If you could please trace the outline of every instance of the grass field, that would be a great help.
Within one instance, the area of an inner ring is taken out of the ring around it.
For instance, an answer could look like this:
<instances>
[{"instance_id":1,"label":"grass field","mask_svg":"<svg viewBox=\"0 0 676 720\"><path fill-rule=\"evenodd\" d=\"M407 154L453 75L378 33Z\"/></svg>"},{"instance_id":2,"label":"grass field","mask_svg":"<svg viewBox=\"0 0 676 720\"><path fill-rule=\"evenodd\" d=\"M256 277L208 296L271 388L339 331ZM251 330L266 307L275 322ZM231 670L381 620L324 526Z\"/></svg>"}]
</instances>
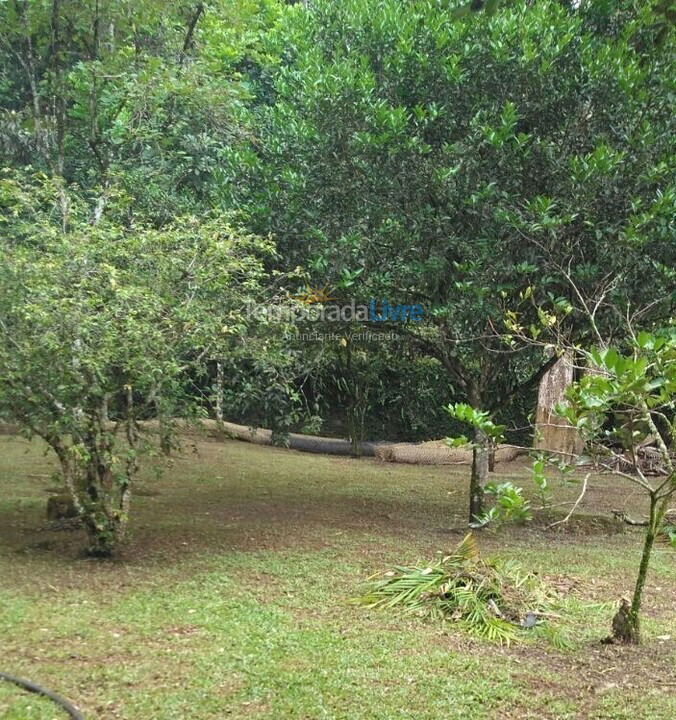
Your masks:
<instances>
[{"instance_id":1,"label":"grass field","mask_svg":"<svg viewBox=\"0 0 676 720\"><path fill-rule=\"evenodd\" d=\"M41 531L48 492L54 489L51 460L36 443L0 436L0 670L36 681L66 696L96 720L213 720L227 718L384 720L597 718L671 720L676 716L676 562L673 552L661 547L656 553L645 598L644 645L635 649L603 645L617 597L631 589L640 551L640 532L607 520L611 507L628 507L637 515L642 507L611 478L594 478L582 508L587 515L556 530L546 530L542 520L525 527L482 531L477 538L484 553L514 558L562 588L564 612L559 623L573 647L559 651L542 637L505 648L418 619L365 610L350 603L365 577L394 563L411 563L454 545L464 535L467 467L417 467L311 455L229 441L188 444L160 477L149 467L140 478L132 506L131 533L121 558L106 563L80 557L83 539L78 532ZM56 720L62 716L53 705L0 682L0 718L7 720ZM497 475L528 479L524 463L497 466ZM561 492L574 498L577 486Z\"/></svg>"}]
</instances>

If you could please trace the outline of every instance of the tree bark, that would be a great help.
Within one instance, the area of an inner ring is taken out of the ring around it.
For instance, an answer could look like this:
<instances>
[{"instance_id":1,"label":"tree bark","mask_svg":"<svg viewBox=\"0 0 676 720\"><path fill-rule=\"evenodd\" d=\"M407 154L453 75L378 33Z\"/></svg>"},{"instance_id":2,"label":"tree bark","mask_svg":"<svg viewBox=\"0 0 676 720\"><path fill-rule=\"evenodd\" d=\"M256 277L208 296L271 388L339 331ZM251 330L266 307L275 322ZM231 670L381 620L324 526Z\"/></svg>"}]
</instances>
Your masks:
<instances>
[{"instance_id":1,"label":"tree bark","mask_svg":"<svg viewBox=\"0 0 676 720\"><path fill-rule=\"evenodd\" d=\"M215 413L217 422L222 425L224 420L223 411L224 379L224 372L223 363L219 361L216 364L216 377L215 400Z\"/></svg>"},{"instance_id":2,"label":"tree bark","mask_svg":"<svg viewBox=\"0 0 676 720\"><path fill-rule=\"evenodd\" d=\"M488 471L492 473L495 471L495 459L497 446L495 441L491 439L490 443L488 459Z\"/></svg>"},{"instance_id":3,"label":"tree bark","mask_svg":"<svg viewBox=\"0 0 676 720\"><path fill-rule=\"evenodd\" d=\"M128 478L119 485L110 466L98 463L94 461L84 468L79 468L74 464L62 465L64 478L74 505L88 536L87 554L94 557L109 557L113 555L125 533L128 518L129 486Z\"/></svg>"},{"instance_id":4,"label":"tree bark","mask_svg":"<svg viewBox=\"0 0 676 720\"><path fill-rule=\"evenodd\" d=\"M630 607L626 613L626 620L623 627L616 616L613 622L613 638L619 641L632 644L639 644L641 640L640 623L640 613L643 592L648 572L651 554L663 515L658 508L658 497L654 492L650 498L650 513L636 582ZM622 607L618 613L622 611Z\"/></svg>"},{"instance_id":5,"label":"tree bark","mask_svg":"<svg viewBox=\"0 0 676 720\"><path fill-rule=\"evenodd\" d=\"M485 433L481 430L477 429L475 433L474 441L472 469L470 483L469 522L474 524L484 512L484 488L488 479L489 469L489 440Z\"/></svg>"},{"instance_id":6,"label":"tree bark","mask_svg":"<svg viewBox=\"0 0 676 720\"><path fill-rule=\"evenodd\" d=\"M619 609L613 619L611 641L627 644L639 644L641 640L640 615L643 594L653 547L666 511L667 504L664 500L660 503L657 492L653 492L650 496L650 511L638 573L631 602L631 605L624 597L621 601Z\"/></svg>"},{"instance_id":7,"label":"tree bark","mask_svg":"<svg viewBox=\"0 0 676 720\"><path fill-rule=\"evenodd\" d=\"M183 45L179 59L179 64L182 65L188 53L193 45L193 37L196 26L205 8L203 2L199 2L189 20Z\"/></svg>"},{"instance_id":8,"label":"tree bark","mask_svg":"<svg viewBox=\"0 0 676 720\"><path fill-rule=\"evenodd\" d=\"M563 453L571 457L582 450L578 432L566 420L558 416L554 408L560 403L565 402L565 392L573 381L573 358L571 353L565 353L544 374L540 381L536 412L536 435L535 448L546 452Z\"/></svg>"}]
</instances>

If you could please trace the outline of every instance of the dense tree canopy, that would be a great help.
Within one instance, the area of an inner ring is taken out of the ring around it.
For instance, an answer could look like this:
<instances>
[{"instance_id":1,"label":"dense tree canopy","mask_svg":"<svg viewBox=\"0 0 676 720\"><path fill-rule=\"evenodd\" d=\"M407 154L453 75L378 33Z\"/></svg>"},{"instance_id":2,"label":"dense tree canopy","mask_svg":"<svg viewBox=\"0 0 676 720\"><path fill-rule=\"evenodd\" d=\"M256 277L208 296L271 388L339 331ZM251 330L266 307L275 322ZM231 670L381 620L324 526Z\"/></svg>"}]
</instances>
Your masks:
<instances>
[{"instance_id":1,"label":"dense tree canopy","mask_svg":"<svg viewBox=\"0 0 676 720\"><path fill-rule=\"evenodd\" d=\"M319 1L307 12L297 7L273 34L272 42L281 59L265 77L274 101L254 110L255 143L249 151L235 150L232 162L250 169L239 188L256 230L272 230L288 263L305 262L320 285L340 286L347 276L351 293L425 303L429 322L409 339L420 350L441 360L455 388L475 403L500 407L543 366L540 358L526 352L505 353L494 333L502 315L533 293L537 302L576 308L568 315L567 332L579 338L591 335L586 309L598 303L605 338L619 332L624 315L652 305L653 317L668 317L674 302L673 185L673 130L668 90L673 76L673 53L656 41L652 8L627 5L623 12L579 11L558 2L508 3L493 14L458 21L437 3L353 0L337 3Z\"/></svg>"},{"instance_id":2,"label":"dense tree canopy","mask_svg":"<svg viewBox=\"0 0 676 720\"><path fill-rule=\"evenodd\" d=\"M271 0L232 3L158 2L129 3L125 0L85 3L62 0L55 2L8 2L0 8L3 31L0 41L0 68L2 87L0 126L2 130L0 146L9 164L29 165L63 177L85 189L100 213L114 189L123 188L130 197L125 208L115 208L127 221L152 219L156 223L169 222L177 212L196 212L212 203L220 153L243 132L235 118L238 106L250 96L247 74L257 63L256 39L260 31L272 22L279 6Z\"/></svg>"}]
</instances>

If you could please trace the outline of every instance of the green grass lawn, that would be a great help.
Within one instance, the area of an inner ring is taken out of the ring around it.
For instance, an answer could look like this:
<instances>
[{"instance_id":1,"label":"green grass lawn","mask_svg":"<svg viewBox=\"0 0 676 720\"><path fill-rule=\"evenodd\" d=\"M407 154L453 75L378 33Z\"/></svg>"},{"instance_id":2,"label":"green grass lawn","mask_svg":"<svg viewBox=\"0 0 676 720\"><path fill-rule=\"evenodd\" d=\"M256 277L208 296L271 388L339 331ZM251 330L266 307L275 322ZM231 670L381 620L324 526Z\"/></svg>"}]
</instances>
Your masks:
<instances>
[{"instance_id":1,"label":"green grass lawn","mask_svg":"<svg viewBox=\"0 0 676 720\"><path fill-rule=\"evenodd\" d=\"M533 638L507 649L428 622L361 608L350 603L365 577L392 564L421 561L459 542L464 532L468 468L389 465L367 460L323 457L229 441L189 444L160 477L148 466L138 484L139 494L133 498L130 536L121 558L104 563L79 556L84 540L78 532L42 532L53 465L37 443L0 436L0 670L44 684L80 705L87 717L105 720L213 720L225 718L391 720L554 718L674 719L676 710L676 564L672 550L657 550L645 599L645 644L637 649L603 645L617 597L631 589L640 551L640 532L607 521L610 507L627 507L640 514L637 499L609 478L594 478L583 506L586 517L552 532L539 521L527 527L482 531L477 538L485 554L514 558L564 589L562 618L558 622L573 648L559 651L543 638ZM0 718L8 720L55 720L64 716L51 704L0 682ZM497 467L498 476L528 479L523 462ZM577 486L561 492L574 498Z\"/></svg>"}]
</instances>

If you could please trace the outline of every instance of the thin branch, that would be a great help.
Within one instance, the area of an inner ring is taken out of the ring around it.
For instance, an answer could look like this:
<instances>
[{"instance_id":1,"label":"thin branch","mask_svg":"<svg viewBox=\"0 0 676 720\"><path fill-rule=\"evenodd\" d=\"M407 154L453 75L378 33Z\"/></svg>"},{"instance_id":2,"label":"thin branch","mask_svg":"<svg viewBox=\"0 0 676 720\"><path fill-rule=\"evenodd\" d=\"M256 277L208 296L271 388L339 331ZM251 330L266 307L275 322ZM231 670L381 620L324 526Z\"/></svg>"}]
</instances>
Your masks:
<instances>
[{"instance_id":1,"label":"thin branch","mask_svg":"<svg viewBox=\"0 0 676 720\"><path fill-rule=\"evenodd\" d=\"M587 473L583 480L583 484L582 489L577 499L568 513L564 519L554 522L547 526L546 529L550 529L558 525L566 523L570 518L573 514L579 505L583 498L586 492L590 473Z\"/></svg>"}]
</instances>

